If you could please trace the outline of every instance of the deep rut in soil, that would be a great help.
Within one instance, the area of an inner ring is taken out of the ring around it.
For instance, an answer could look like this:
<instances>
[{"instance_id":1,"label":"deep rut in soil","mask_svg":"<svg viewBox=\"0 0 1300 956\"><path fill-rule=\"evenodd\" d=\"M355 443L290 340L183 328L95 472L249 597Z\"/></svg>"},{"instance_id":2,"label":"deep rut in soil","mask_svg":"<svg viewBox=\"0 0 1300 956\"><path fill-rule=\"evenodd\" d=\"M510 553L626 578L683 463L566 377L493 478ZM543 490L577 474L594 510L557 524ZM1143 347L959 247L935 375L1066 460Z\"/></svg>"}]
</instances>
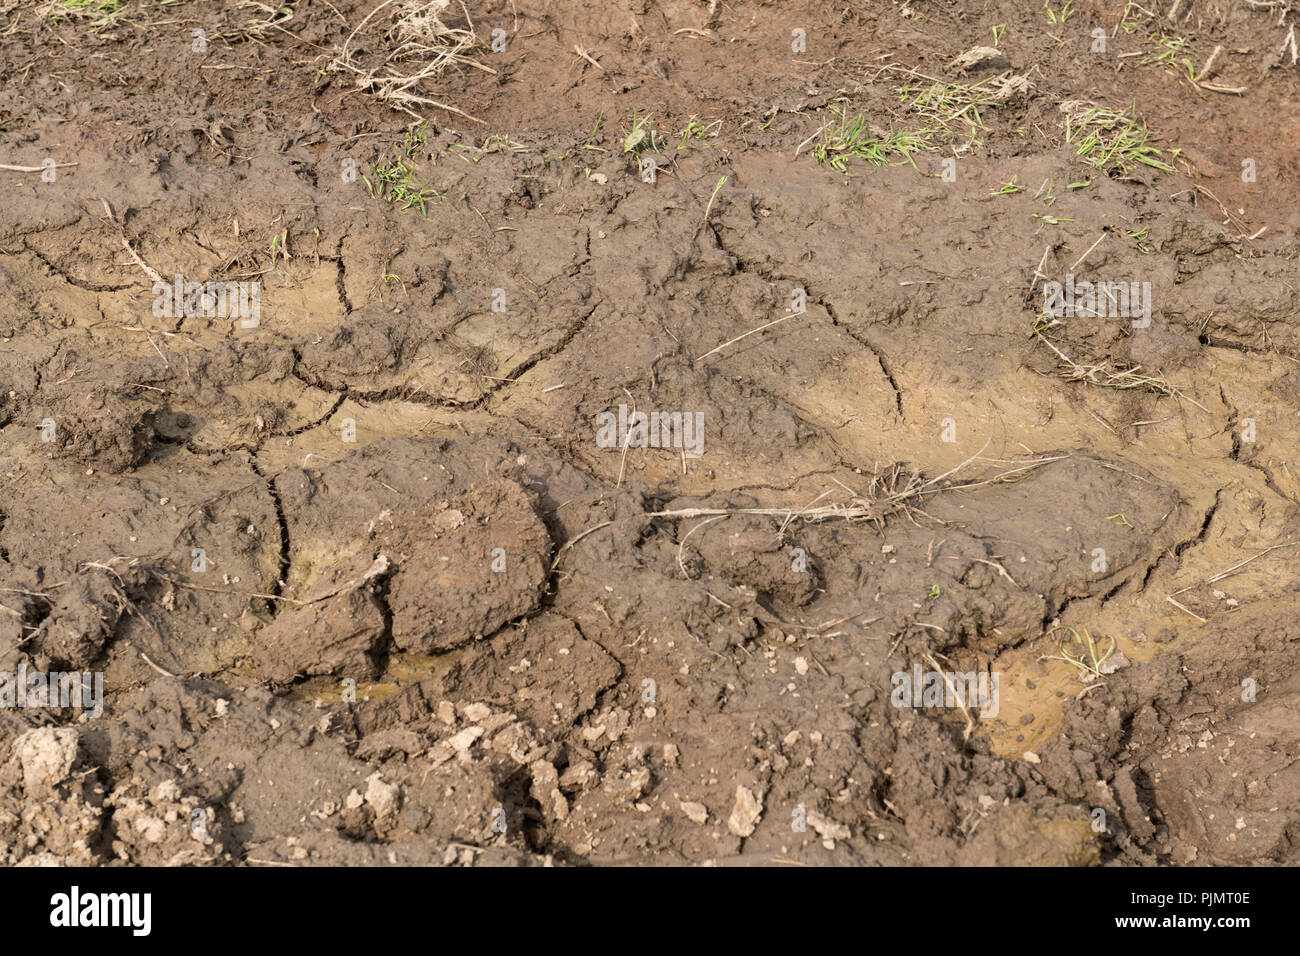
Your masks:
<instances>
[{"instance_id":1,"label":"deep rut in soil","mask_svg":"<svg viewBox=\"0 0 1300 956\"><path fill-rule=\"evenodd\" d=\"M984 8L738 3L474 5L477 36L419 90L461 113L379 96L353 73L403 30L345 45L375 2L291 3L273 29L246 4L124 1L111 17L0 4L0 161L39 171L7 171L0 240L0 673L102 672L103 715L0 702L0 846L8 863L675 863L1295 863L1300 483L1300 311L1296 77L1273 14L1197 0L1171 20L1096 1L1059 24L1011 2ZM1095 300L1054 314L1047 288L1065 281L1149 284L1150 323ZM995 700L944 698L952 677L996 680ZM1164 68L1169 38L1200 65L1219 47L1209 74Z\"/></svg>"}]
</instances>

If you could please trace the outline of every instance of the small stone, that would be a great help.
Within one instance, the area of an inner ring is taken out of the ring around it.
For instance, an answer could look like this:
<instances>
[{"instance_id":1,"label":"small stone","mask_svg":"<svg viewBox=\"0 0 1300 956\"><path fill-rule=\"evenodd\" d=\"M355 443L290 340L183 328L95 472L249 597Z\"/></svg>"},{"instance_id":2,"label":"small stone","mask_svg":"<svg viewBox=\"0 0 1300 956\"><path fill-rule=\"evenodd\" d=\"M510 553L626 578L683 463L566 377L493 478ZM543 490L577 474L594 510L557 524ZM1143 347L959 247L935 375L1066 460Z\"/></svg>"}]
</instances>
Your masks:
<instances>
[{"instance_id":1,"label":"small stone","mask_svg":"<svg viewBox=\"0 0 1300 956\"><path fill-rule=\"evenodd\" d=\"M561 822L568 818L570 808L568 802L561 792L559 776L552 763L544 759L538 759L529 766L532 782L531 794L540 805L549 818Z\"/></svg>"},{"instance_id":2,"label":"small stone","mask_svg":"<svg viewBox=\"0 0 1300 956\"><path fill-rule=\"evenodd\" d=\"M449 738L448 742L456 753L463 753L467 751L477 739L483 735L485 731L482 727L477 726L466 729Z\"/></svg>"},{"instance_id":3,"label":"small stone","mask_svg":"<svg viewBox=\"0 0 1300 956\"><path fill-rule=\"evenodd\" d=\"M364 797L365 802L371 805L377 817L382 817L396 810L400 799L400 788L396 785L386 783L382 781L380 772L375 772L367 778L367 787Z\"/></svg>"},{"instance_id":4,"label":"small stone","mask_svg":"<svg viewBox=\"0 0 1300 956\"><path fill-rule=\"evenodd\" d=\"M706 824L709 816L707 808L703 805L699 803L691 801L682 801L680 804L681 809L690 820L698 825L702 825Z\"/></svg>"},{"instance_id":5,"label":"small stone","mask_svg":"<svg viewBox=\"0 0 1300 956\"><path fill-rule=\"evenodd\" d=\"M735 802L728 820L728 828L734 834L741 837L748 837L753 833L762 814L762 802L751 790L742 786L737 786L735 794Z\"/></svg>"},{"instance_id":6,"label":"small stone","mask_svg":"<svg viewBox=\"0 0 1300 956\"><path fill-rule=\"evenodd\" d=\"M434 517L433 522L434 527L438 532L443 533L453 530L464 524L465 519L463 513L455 509L450 509L440 513Z\"/></svg>"},{"instance_id":7,"label":"small stone","mask_svg":"<svg viewBox=\"0 0 1300 956\"><path fill-rule=\"evenodd\" d=\"M178 801L181 796L181 789L179 783L173 779L167 779L162 781L149 792L149 802L156 807L164 803Z\"/></svg>"},{"instance_id":8,"label":"small stone","mask_svg":"<svg viewBox=\"0 0 1300 956\"><path fill-rule=\"evenodd\" d=\"M1123 652L1117 650L1100 663L1097 670L1103 675L1109 675L1130 664L1130 660L1125 656Z\"/></svg>"},{"instance_id":9,"label":"small stone","mask_svg":"<svg viewBox=\"0 0 1300 956\"><path fill-rule=\"evenodd\" d=\"M577 762L571 763L560 777L559 784L562 789L582 789L594 784L598 779L599 775L590 761L584 760L578 760Z\"/></svg>"},{"instance_id":10,"label":"small stone","mask_svg":"<svg viewBox=\"0 0 1300 956\"><path fill-rule=\"evenodd\" d=\"M850 829L846 826L830 819L815 811L809 810L806 816L807 823L821 836L827 849L834 849L834 840L847 840L851 834Z\"/></svg>"}]
</instances>

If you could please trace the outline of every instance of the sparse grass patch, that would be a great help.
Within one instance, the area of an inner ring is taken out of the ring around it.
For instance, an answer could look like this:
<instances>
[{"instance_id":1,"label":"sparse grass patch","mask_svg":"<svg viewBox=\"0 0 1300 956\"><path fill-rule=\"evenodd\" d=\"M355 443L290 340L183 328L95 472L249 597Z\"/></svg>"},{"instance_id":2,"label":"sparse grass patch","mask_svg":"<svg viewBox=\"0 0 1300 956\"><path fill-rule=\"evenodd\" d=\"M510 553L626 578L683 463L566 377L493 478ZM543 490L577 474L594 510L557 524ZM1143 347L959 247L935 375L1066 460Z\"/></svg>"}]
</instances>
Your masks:
<instances>
[{"instance_id":1,"label":"sparse grass patch","mask_svg":"<svg viewBox=\"0 0 1300 956\"><path fill-rule=\"evenodd\" d=\"M981 142L980 132L986 130L979 111L998 102L995 93L989 85L992 81L987 79L973 83L934 83L923 86L904 86L897 91L908 109L926 118L931 124L943 130L952 139L955 127L959 127L973 145Z\"/></svg>"},{"instance_id":2,"label":"sparse grass patch","mask_svg":"<svg viewBox=\"0 0 1300 956\"><path fill-rule=\"evenodd\" d=\"M443 196L423 182L417 183L414 175L415 167L401 159L387 165L371 166L371 177L361 176L371 196L391 203L401 210L416 208L427 218L427 207L430 203L439 204Z\"/></svg>"},{"instance_id":3,"label":"sparse grass patch","mask_svg":"<svg viewBox=\"0 0 1300 956\"><path fill-rule=\"evenodd\" d=\"M281 275L278 266L280 260L288 261L291 257L288 250L288 232L287 227L272 237L269 247L270 263L271 268L277 275Z\"/></svg>"},{"instance_id":4,"label":"sparse grass patch","mask_svg":"<svg viewBox=\"0 0 1300 956\"><path fill-rule=\"evenodd\" d=\"M923 118L929 128L945 142L951 142L963 136L971 147L981 146L986 129L981 111L1004 104L1014 96L1029 90L1029 83L1026 77L1009 73L1003 73L975 82L934 82L900 87L897 92L905 108Z\"/></svg>"},{"instance_id":5,"label":"sparse grass patch","mask_svg":"<svg viewBox=\"0 0 1300 956\"><path fill-rule=\"evenodd\" d=\"M1075 14L1074 5L1074 0L1067 0L1059 11L1054 11L1050 5L1049 0L1044 0L1043 9L1047 18L1050 23L1059 25L1067 22Z\"/></svg>"},{"instance_id":6,"label":"sparse grass patch","mask_svg":"<svg viewBox=\"0 0 1300 956\"><path fill-rule=\"evenodd\" d=\"M52 15L58 15L60 10L70 15L95 15L106 11L110 13L117 11L121 6L122 0L56 0L48 5Z\"/></svg>"},{"instance_id":7,"label":"sparse grass patch","mask_svg":"<svg viewBox=\"0 0 1300 956\"><path fill-rule=\"evenodd\" d=\"M990 193L991 196L1006 195L1011 195L1023 191L1024 187L1017 182L1018 176L1014 174L1010 181L1001 185L999 189Z\"/></svg>"},{"instance_id":8,"label":"sparse grass patch","mask_svg":"<svg viewBox=\"0 0 1300 956\"><path fill-rule=\"evenodd\" d=\"M427 218L427 208L430 203L441 203L442 195L422 182L417 182L415 176L415 159L427 146L428 124L423 123L405 131L403 147L403 158L390 163L370 166L370 176L360 177L372 197L381 199L394 205L401 210L416 208Z\"/></svg>"},{"instance_id":9,"label":"sparse grass patch","mask_svg":"<svg viewBox=\"0 0 1300 956\"><path fill-rule=\"evenodd\" d=\"M90 21L88 25L93 30L109 24L122 12L122 0L54 0L45 7L45 12L51 22L57 25L69 21Z\"/></svg>"},{"instance_id":10,"label":"sparse grass patch","mask_svg":"<svg viewBox=\"0 0 1300 956\"><path fill-rule=\"evenodd\" d=\"M466 161L476 165L486 156L493 153L504 152L514 153L526 151L526 147L511 140L503 134L495 134L486 138L481 146L461 143L453 144L450 148L456 151L457 155Z\"/></svg>"},{"instance_id":11,"label":"sparse grass patch","mask_svg":"<svg viewBox=\"0 0 1300 956\"><path fill-rule=\"evenodd\" d=\"M1149 227L1144 227L1139 230L1126 230L1125 233L1129 238L1133 239L1140 252L1147 254L1151 252L1150 243L1150 231Z\"/></svg>"},{"instance_id":12,"label":"sparse grass patch","mask_svg":"<svg viewBox=\"0 0 1300 956\"><path fill-rule=\"evenodd\" d=\"M682 150L693 140L705 140L710 137L717 136L717 129L721 127L722 120L717 120L707 125L694 116L691 116L686 127L682 130L677 149Z\"/></svg>"},{"instance_id":13,"label":"sparse grass patch","mask_svg":"<svg viewBox=\"0 0 1300 956\"><path fill-rule=\"evenodd\" d=\"M705 210L704 217L704 221L708 220L709 214L716 199L718 194L728 181L729 176L724 176L719 178L715 186Z\"/></svg>"},{"instance_id":14,"label":"sparse grass patch","mask_svg":"<svg viewBox=\"0 0 1300 956\"><path fill-rule=\"evenodd\" d=\"M1125 173L1138 164L1158 170L1171 172L1175 169L1165 158L1175 159L1179 151L1175 149L1162 149L1152 144L1153 136L1150 130L1137 119L1135 103L1126 114L1100 108L1082 101L1067 101L1059 107L1065 118L1065 142L1076 147L1076 153L1087 163L1108 173Z\"/></svg>"},{"instance_id":15,"label":"sparse grass patch","mask_svg":"<svg viewBox=\"0 0 1300 956\"><path fill-rule=\"evenodd\" d=\"M582 148L584 150L605 151L603 147L596 145L596 138L604 119L605 111L603 107L598 113L591 131L587 139Z\"/></svg>"},{"instance_id":16,"label":"sparse grass patch","mask_svg":"<svg viewBox=\"0 0 1300 956\"><path fill-rule=\"evenodd\" d=\"M1195 67L1189 57L1178 55L1183 52L1188 43L1187 38L1171 36L1162 32L1152 32L1147 39L1159 50L1146 56L1140 61L1142 65L1159 65L1167 71L1181 75L1185 73L1188 80L1193 82L1197 79Z\"/></svg>"},{"instance_id":17,"label":"sparse grass patch","mask_svg":"<svg viewBox=\"0 0 1300 956\"><path fill-rule=\"evenodd\" d=\"M428 123L422 123L406 130L404 134L404 152L407 158L413 158L416 153L427 146L428 128Z\"/></svg>"},{"instance_id":18,"label":"sparse grass patch","mask_svg":"<svg viewBox=\"0 0 1300 956\"><path fill-rule=\"evenodd\" d=\"M934 150L933 137L937 131L932 129L891 131L887 134L876 134L862 114L850 118L842 106L831 106L830 111L833 118L827 121L820 131L820 141L812 148L812 155L819 165L828 166L845 175L852 175L849 169L849 160L856 158L875 166L889 165L891 156L896 156L916 167L911 155L916 152Z\"/></svg>"}]
</instances>

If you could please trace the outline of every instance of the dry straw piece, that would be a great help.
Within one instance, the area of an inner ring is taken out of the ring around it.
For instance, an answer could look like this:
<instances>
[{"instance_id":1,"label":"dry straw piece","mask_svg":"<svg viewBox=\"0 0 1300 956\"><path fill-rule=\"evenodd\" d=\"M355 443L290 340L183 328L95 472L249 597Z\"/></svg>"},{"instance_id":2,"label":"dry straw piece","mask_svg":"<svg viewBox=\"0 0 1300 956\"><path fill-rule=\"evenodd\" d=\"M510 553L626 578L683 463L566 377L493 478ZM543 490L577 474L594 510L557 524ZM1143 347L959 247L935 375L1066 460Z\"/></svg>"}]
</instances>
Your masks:
<instances>
[{"instance_id":1,"label":"dry straw piece","mask_svg":"<svg viewBox=\"0 0 1300 956\"><path fill-rule=\"evenodd\" d=\"M453 113L475 122L485 123L458 108L425 95L423 84L440 76L453 64L463 64L496 76L495 71L467 55L479 44L467 9L461 5L467 28L452 28L444 22L451 0L384 0L367 14L342 44L330 68L346 70L354 74L356 86L421 121L427 120L419 109L429 107Z\"/></svg>"}]
</instances>

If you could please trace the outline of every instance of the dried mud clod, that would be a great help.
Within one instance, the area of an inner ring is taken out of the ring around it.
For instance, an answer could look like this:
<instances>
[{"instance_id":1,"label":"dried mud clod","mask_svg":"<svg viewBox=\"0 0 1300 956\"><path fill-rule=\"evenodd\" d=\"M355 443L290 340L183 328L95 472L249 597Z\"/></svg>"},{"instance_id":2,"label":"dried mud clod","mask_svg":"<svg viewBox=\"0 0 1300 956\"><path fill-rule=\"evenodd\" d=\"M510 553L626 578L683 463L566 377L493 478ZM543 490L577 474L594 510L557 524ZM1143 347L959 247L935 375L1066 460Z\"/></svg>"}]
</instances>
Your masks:
<instances>
[{"instance_id":1,"label":"dried mud clod","mask_svg":"<svg viewBox=\"0 0 1300 956\"><path fill-rule=\"evenodd\" d=\"M386 550L401 556L389 590L394 645L403 650L429 652L449 650L474 639L493 634L507 623L536 609L548 578L551 540L529 494L514 483L476 484L465 494L416 513L398 514L383 539Z\"/></svg>"},{"instance_id":2,"label":"dried mud clod","mask_svg":"<svg viewBox=\"0 0 1300 956\"><path fill-rule=\"evenodd\" d=\"M45 654L58 666L80 670L88 667L99 659L119 620L129 607L129 599L124 592L122 580L110 569L86 568L58 591L47 616L41 624L38 642L34 649Z\"/></svg>"},{"instance_id":3,"label":"dried mud clod","mask_svg":"<svg viewBox=\"0 0 1300 956\"><path fill-rule=\"evenodd\" d=\"M45 420L53 424L53 440L49 442L53 454L114 474L126 471L141 463L153 448L156 440L155 425L157 409L144 401L101 390L67 399Z\"/></svg>"},{"instance_id":4,"label":"dried mud clod","mask_svg":"<svg viewBox=\"0 0 1300 956\"><path fill-rule=\"evenodd\" d=\"M273 621L253 635L253 656L261 673L274 681L287 682L300 675L313 676L346 673L354 679L371 679L379 673L379 657L388 647L388 629L385 606L376 591L388 566L384 561L380 573L368 576L366 572L376 564L362 557L336 565L322 574L304 599L305 606L291 606L280 611Z\"/></svg>"}]
</instances>

